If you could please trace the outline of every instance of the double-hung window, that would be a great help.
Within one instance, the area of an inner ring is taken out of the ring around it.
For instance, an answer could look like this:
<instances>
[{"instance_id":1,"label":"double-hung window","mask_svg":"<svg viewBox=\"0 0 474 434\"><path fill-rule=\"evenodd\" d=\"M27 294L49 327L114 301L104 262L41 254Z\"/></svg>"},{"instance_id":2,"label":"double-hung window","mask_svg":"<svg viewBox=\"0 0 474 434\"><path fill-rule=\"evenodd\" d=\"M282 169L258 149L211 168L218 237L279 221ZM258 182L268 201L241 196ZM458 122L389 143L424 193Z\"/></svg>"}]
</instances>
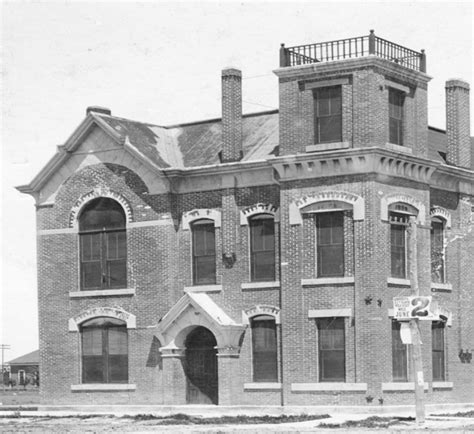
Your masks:
<instances>
[{"instance_id":1,"label":"double-hung window","mask_svg":"<svg viewBox=\"0 0 474 434\"><path fill-rule=\"evenodd\" d=\"M441 283L445 283L445 271L444 248L444 225L442 220L433 217L431 224L431 278L432 282Z\"/></svg>"},{"instance_id":2,"label":"double-hung window","mask_svg":"<svg viewBox=\"0 0 474 434\"><path fill-rule=\"evenodd\" d=\"M127 247L125 223L125 214L119 203L109 198L98 198L89 202L82 211L79 218L81 278L81 290L88 290L125 288L127 284Z\"/></svg>"},{"instance_id":3,"label":"double-hung window","mask_svg":"<svg viewBox=\"0 0 474 434\"><path fill-rule=\"evenodd\" d=\"M393 381L399 382L403 382L408 381L408 372L407 345L402 342L400 334L401 322L392 319L392 373Z\"/></svg>"},{"instance_id":4,"label":"double-hung window","mask_svg":"<svg viewBox=\"0 0 474 434\"><path fill-rule=\"evenodd\" d=\"M391 277L405 279L407 276L407 236L408 216L404 214L400 214L391 212L389 215L390 223L390 238L391 260Z\"/></svg>"},{"instance_id":5,"label":"double-hung window","mask_svg":"<svg viewBox=\"0 0 474 434\"><path fill-rule=\"evenodd\" d=\"M315 133L315 142L316 144L342 141L342 105L341 86L334 86L330 87L317 88L314 92Z\"/></svg>"},{"instance_id":6,"label":"double-hung window","mask_svg":"<svg viewBox=\"0 0 474 434\"><path fill-rule=\"evenodd\" d=\"M319 373L319 380L322 382L345 382L345 343L344 318L338 317L336 318L322 318L317 320L318 333Z\"/></svg>"},{"instance_id":7,"label":"double-hung window","mask_svg":"<svg viewBox=\"0 0 474 434\"><path fill-rule=\"evenodd\" d=\"M399 145L403 145L403 114L404 96L405 98L404 92L397 90L398 89L389 88L389 142L393 144Z\"/></svg>"},{"instance_id":8,"label":"double-hung window","mask_svg":"<svg viewBox=\"0 0 474 434\"><path fill-rule=\"evenodd\" d=\"M445 324L444 322L432 322L432 371L433 381L445 381Z\"/></svg>"},{"instance_id":9,"label":"double-hung window","mask_svg":"<svg viewBox=\"0 0 474 434\"><path fill-rule=\"evenodd\" d=\"M250 236L250 243L251 281L271 281L275 280L275 242L274 219L272 216L263 214L252 217L249 222Z\"/></svg>"},{"instance_id":10,"label":"double-hung window","mask_svg":"<svg viewBox=\"0 0 474 434\"><path fill-rule=\"evenodd\" d=\"M253 370L253 382L277 382L277 338L275 318L270 316L262 315L252 318L251 322L252 334L252 348Z\"/></svg>"},{"instance_id":11,"label":"double-hung window","mask_svg":"<svg viewBox=\"0 0 474 434\"><path fill-rule=\"evenodd\" d=\"M114 318L106 317L98 317L90 320L82 324L81 329L82 363L82 383L126 383L128 380L128 337L126 325L124 322Z\"/></svg>"},{"instance_id":12,"label":"double-hung window","mask_svg":"<svg viewBox=\"0 0 474 434\"><path fill-rule=\"evenodd\" d=\"M192 224L192 243L193 265L193 285L199 285L216 284L216 260L215 237L215 230L214 221L203 219L202 220L198 220Z\"/></svg>"},{"instance_id":13,"label":"double-hung window","mask_svg":"<svg viewBox=\"0 0 474 434\"><path fill-rule=\"evenodd\" d=\"M344 276L344 220L342 211L335 211L333 212L316 213L316 240L317 250L316 254L317 258L317 277L331 277Z\"/></svg>"}]
</instances>

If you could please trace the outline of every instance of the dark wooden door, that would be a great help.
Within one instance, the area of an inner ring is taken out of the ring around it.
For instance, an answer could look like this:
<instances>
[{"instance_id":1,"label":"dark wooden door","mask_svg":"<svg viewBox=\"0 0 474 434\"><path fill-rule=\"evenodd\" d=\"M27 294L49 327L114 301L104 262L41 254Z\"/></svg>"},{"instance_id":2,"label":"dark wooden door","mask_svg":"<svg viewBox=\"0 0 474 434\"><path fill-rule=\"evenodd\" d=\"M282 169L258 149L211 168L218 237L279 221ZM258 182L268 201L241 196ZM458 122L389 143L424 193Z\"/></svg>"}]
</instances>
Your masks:
<instances>
[{"instance_id":1,"label":"dark wooden door","mask_svg":"<svg viewBox=\"0 0 474 434\"><path fill-rule=\"evenodd\" d=\"M218 386L216 346L217 344L214 335L207 329L203 327L198 327L189 334L186 340L186 357L185 366L187 381L187 404L218 404Z\"/></svg>"}]
</instances>

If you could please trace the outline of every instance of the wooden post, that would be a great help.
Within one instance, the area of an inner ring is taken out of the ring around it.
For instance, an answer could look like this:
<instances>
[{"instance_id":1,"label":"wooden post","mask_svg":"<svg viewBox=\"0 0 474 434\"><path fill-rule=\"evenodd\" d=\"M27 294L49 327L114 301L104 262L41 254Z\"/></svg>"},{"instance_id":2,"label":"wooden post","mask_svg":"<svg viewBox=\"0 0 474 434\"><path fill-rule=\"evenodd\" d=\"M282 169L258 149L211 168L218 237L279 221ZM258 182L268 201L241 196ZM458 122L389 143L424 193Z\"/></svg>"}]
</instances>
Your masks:
<instances>
[{"instance_id":1,"label":"wooden post","mask_svg":"<svg viewBox=\"0 0 474 434\"><path fill-rule=\"evenodd\" d=\"M415 393L416 419L418 424L423 424L425 421L424 384L420 331L419 330L418 319L411 319L409 323L412 341L412 356L415 378L414 377ZM417 225L415 216L410 216L408 230L408 257L412 295L419 295L417 259Z\"/></svg>"}]
</instances>

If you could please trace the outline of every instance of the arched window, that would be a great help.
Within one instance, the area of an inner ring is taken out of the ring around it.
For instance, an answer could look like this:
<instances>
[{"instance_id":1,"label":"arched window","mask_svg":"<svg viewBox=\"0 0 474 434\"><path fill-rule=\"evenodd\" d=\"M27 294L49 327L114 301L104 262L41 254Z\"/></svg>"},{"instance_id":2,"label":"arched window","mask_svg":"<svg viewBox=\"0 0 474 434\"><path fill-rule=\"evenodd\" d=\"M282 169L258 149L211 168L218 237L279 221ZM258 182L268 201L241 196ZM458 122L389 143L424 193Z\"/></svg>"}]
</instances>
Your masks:
<instances>
[{"instance_id":1,"label":"arched window","mask_svg":"<svg viewBox=\"0 0 474 434\"><path fill-rule=\"evenodd\" d=\"M216 284L216 259L215 236L215 226L213 220L203 219L193 222L191 226L192 232L193 273L193 285L201 285Z\"/></svg>"},{"instance_id":2,"label":"arched window","mask_svg":"<svg viewBox=\"0 0 474 434\"><path fill-rule=\"evenodd\" d=\"M124 383L128 382L128 338L126 324L125 322L114 318L106 317L98 317L84 322L81 326L82 368L82 383Z\"/></svg>"},{"instance_id":3,"label":"arched window","mask_svg":"<svg viewBox=\"0 0 474 434\"><path fill-rule=\"evenodd\" d=\"M445 255L444 236L445 222L441 218L433 217L431 221L431 282L444 283L445 281Z\"/></svg>"},{"instance_id":4,"label":"arched window","mask_svg":"<svg viewBox=\"0 0 474 434\"><path fill-rule=\"evenodd\" d=\"M274 216L266 214L259 214L249 219L250 243L251 281L271 281L275 280L275 239Z\"/></svg>"},{"instance_id":5,"label":"arched window","mask_svg":"<svg viewBox=\"0 0 474 434\"><path fill-rule=\"evenodd\" d=\"M275 317L267 315L259 315L251 319L252 337L253 376L253 382L278 382L277 357L277 341Z\"/></svg>"},{"instance_id":6,"label":"arched window","mask_svg":"<svg viewBox=\"0 0 474 434\"><path fill-rule=\"evenodd\" d=\"M127 262L126 221L125 214L120 204L113 199L101 197L90 201L81 212L79 219L80 247L81 277L81 290L87 290L125 288L127 284Z\"/></svg>"}]
</instances>

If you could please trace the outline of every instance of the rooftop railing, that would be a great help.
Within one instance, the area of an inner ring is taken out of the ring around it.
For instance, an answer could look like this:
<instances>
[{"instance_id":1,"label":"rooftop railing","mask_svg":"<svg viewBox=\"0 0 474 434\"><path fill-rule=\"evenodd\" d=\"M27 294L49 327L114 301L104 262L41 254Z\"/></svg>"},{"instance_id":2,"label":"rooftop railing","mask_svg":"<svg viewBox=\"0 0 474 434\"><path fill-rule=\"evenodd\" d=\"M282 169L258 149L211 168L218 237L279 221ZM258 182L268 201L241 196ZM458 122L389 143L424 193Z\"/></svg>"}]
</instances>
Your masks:
<instances>
[{"instance_id":1,"label":"rooftop railing","mask_svg":"<svg viewBox=\"0 0 474 434\"><path fill-rule=\"evenodd\" d=\"M426 56L424 50L420 52L415 51L378 37L374 33L373 29L368 36L364 36L338 40L319 43L296 46L287 48L282 44L280 50L280 67L294 66L352 58L361 57L372 55L389 60L411 69L426 73Z\"/></svg>"}]
</instances>

